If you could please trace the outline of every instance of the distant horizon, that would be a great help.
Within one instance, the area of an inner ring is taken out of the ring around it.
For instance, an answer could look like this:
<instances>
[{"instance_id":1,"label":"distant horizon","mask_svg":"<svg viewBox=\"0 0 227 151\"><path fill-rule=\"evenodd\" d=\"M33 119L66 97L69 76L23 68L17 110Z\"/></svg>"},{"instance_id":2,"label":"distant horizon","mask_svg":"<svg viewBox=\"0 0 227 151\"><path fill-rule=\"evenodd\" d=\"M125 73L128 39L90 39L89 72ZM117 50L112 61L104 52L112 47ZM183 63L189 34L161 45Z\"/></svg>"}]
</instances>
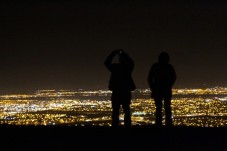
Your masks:
<instances>
[{"instance_id":1,"label":"distant horizon","mask_svg":"<svg viewBox=\"0 0 227 151\"><path fill-rule=\"evenodd\" d=\"M9 94L24 93L31 93L39 91L101 91L99 90L106 91L112 91L107 88L99 89L90 89L86 88L70 89L53 89L55 88L50 89L46 88L48 89L43 88L45 89L37 89L21 90L16 90L8 91L0 90L0 95ZM205 89L220 88L226 88L227 90L227 86L214 86L212 87L176 87L178 88L174 87L173 86L172 90L185 89ZM148 87L146 88L137 88L134 92L138 90L142 90L151 89Z\"/></svg>"}]
</instances>

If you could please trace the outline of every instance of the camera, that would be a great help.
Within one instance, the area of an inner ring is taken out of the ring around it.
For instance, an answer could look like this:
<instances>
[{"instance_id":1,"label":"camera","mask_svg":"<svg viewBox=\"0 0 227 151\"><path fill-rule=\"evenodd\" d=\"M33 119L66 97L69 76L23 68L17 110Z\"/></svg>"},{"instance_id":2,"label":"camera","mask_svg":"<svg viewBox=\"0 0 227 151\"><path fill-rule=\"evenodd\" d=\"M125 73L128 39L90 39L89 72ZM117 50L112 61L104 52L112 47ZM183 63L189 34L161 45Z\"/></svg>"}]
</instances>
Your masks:
<instances>
[{"instance_id":1,"label":"camera","mask_svg":"<svg viewBox=\"0 0 227 151\"><path fill-rule=\"evenodd\" d=\"M122 54L122 49L119 49L119 54Z\"/></svg>"},{"instance_id":2,"label":"camera","mask_svg":"<svg viewBox=\"0 0 227 151\"><path fill-rule=\"evenodd\" d=\"M115 55L121 55L123 52L123 50L121 49L117 49L113 51Z\"/></svg>"}]
</instances>

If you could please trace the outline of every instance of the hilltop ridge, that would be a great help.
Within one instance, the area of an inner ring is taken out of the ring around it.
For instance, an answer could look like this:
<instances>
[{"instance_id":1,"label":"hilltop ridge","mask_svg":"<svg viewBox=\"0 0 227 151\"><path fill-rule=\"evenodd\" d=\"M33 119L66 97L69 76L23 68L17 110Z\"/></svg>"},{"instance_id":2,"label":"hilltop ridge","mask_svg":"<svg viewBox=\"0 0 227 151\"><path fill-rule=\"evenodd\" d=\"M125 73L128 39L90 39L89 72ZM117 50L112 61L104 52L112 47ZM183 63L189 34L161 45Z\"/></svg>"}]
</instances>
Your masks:
<instances>
[{"instance_id":1,"label":"hilltop ridge","mask_svg":"<svg viewBox=\"0 0 227 151\"><path fill-rule=\"evenodd\" d=\"M18 126L0 125L1 137L1 147L10 150L37 150L41 151L50 150L142 150L172 150L176 151L181 150L195 151L200 150L226 150L227 148L226 144L227 128L224 127L220 128L183 127L185 126L170 127L140 126L133 126L129 128L123 127L119 127L115 128L107 126L86 126L82 127L70 126Z\"/></svg>"}]
</instances>

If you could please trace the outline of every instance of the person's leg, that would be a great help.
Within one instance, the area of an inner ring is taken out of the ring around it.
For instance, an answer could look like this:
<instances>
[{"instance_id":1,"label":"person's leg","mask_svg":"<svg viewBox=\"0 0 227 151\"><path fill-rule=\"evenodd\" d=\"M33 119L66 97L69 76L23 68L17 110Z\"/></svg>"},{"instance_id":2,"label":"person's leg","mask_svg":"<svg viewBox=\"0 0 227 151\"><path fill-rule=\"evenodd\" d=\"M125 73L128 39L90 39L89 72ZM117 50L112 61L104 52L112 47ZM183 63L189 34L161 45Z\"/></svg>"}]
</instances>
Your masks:
<instances>
[{"instance_id":1,"label":"person's leg","mask_svg":"<svg viewBox=\"0 0 227 151\"><path fill-rule=\"evenodd\" d=\"M130 103L123 103L122 106L124 113L124 125L128 127L132 126L131 125L131 116Z\"/></svg>"},{"instance_id":2,"label":"person's leg","mask_svg":"<svg viewBox=\"0 0 227 151\"><path fill-rule=\"evenodd\" d=\"M165 119L166 126L172 126L172 119L171 104L171 98L172 97L169 96L165 97L164 102L165 113L166 119L165 117L166 121Z\"/></svg>"},{"instance_id":3,"label":"person's leg","mask_svg":"<svg viewBox=\"0 0 227 151\"><path fill-rule=\"evenodd\" d=\"M121 95L121 102L124 114L124 124L125 126L129 126L130 128L131 124L131 111L130 107L131 101L131 92L123 92Z\"/></svg>"},{"instance_id":4,"label":"person's leg","mask_svg":"<svg viewBox=\"0 0 227 151\"><path fill-rule=\"evenodd\" d=\"M117 95L118 94L113 93L111 98L112 104L112 126L119 126L119 116L120 104L118 99L119 99Z\"/></svg>"},{"instance_id":5,"label":"person's leg","mask_svg":"<svg viewBox=\"0 0 227 151\"><path fill-rule=\"evenodd\" d=\"M162 101L161 97L156 97L155 99L154 97L156 108L156 113L155 111L156 121L156 126L162 126Z\"/></svg>"}]
</instances>

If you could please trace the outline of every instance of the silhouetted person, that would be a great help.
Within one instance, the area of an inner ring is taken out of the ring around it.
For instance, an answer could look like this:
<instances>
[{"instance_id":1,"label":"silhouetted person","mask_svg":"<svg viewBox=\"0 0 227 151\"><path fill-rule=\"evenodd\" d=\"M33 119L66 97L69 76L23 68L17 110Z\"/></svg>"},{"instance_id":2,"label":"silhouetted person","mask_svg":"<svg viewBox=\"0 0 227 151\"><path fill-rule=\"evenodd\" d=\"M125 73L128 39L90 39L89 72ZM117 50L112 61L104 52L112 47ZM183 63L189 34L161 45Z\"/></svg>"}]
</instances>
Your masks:
<instances>
[{"instance_id":1,"label":"silhouetted person","mask_svg":"<svg viewBox=\"0 0 227 151\"><path fill-rule=\"evenodd\" d=\"M160 52L158 63L154 63L150 70L148 77L148 81L151 91L151 97L154 98L155 103L156 107L156 124L157 126L161 126L162 124L162 101L164 100L165 115L166 119L165 122L167 126L172 126L171 111L171 105L172 91L172 87L174 84L176 80L176 75L175 70L171 64L169 64L169 57L168 53L164 52L162 52L161 54Z\"/></svg>"},{"instance_id":2,"label":"silhouetted person","mask_svg":"<svg viewBox=\"0 0 227 151\"><path fill-rule=\"evenodd\" d=\"M132 59L122 50L120 49L121 50L116 50L112 51L110 55L106 58L104 65L105 63L105 65L111 73L110 79L109 82L109 88L112 92L111 100L112 102L112 126L118 126L119 124L119 115L120 107L122 106L124 113L124 125L127 126L131 126L131 113L130 109L131 99L131 91L135 90L135 85L131 75L132 72L134 67L134 63ZM118 61L119 62L115 63L112 62L114 57L118 57Z\"/></svg>"}]
</instances>

